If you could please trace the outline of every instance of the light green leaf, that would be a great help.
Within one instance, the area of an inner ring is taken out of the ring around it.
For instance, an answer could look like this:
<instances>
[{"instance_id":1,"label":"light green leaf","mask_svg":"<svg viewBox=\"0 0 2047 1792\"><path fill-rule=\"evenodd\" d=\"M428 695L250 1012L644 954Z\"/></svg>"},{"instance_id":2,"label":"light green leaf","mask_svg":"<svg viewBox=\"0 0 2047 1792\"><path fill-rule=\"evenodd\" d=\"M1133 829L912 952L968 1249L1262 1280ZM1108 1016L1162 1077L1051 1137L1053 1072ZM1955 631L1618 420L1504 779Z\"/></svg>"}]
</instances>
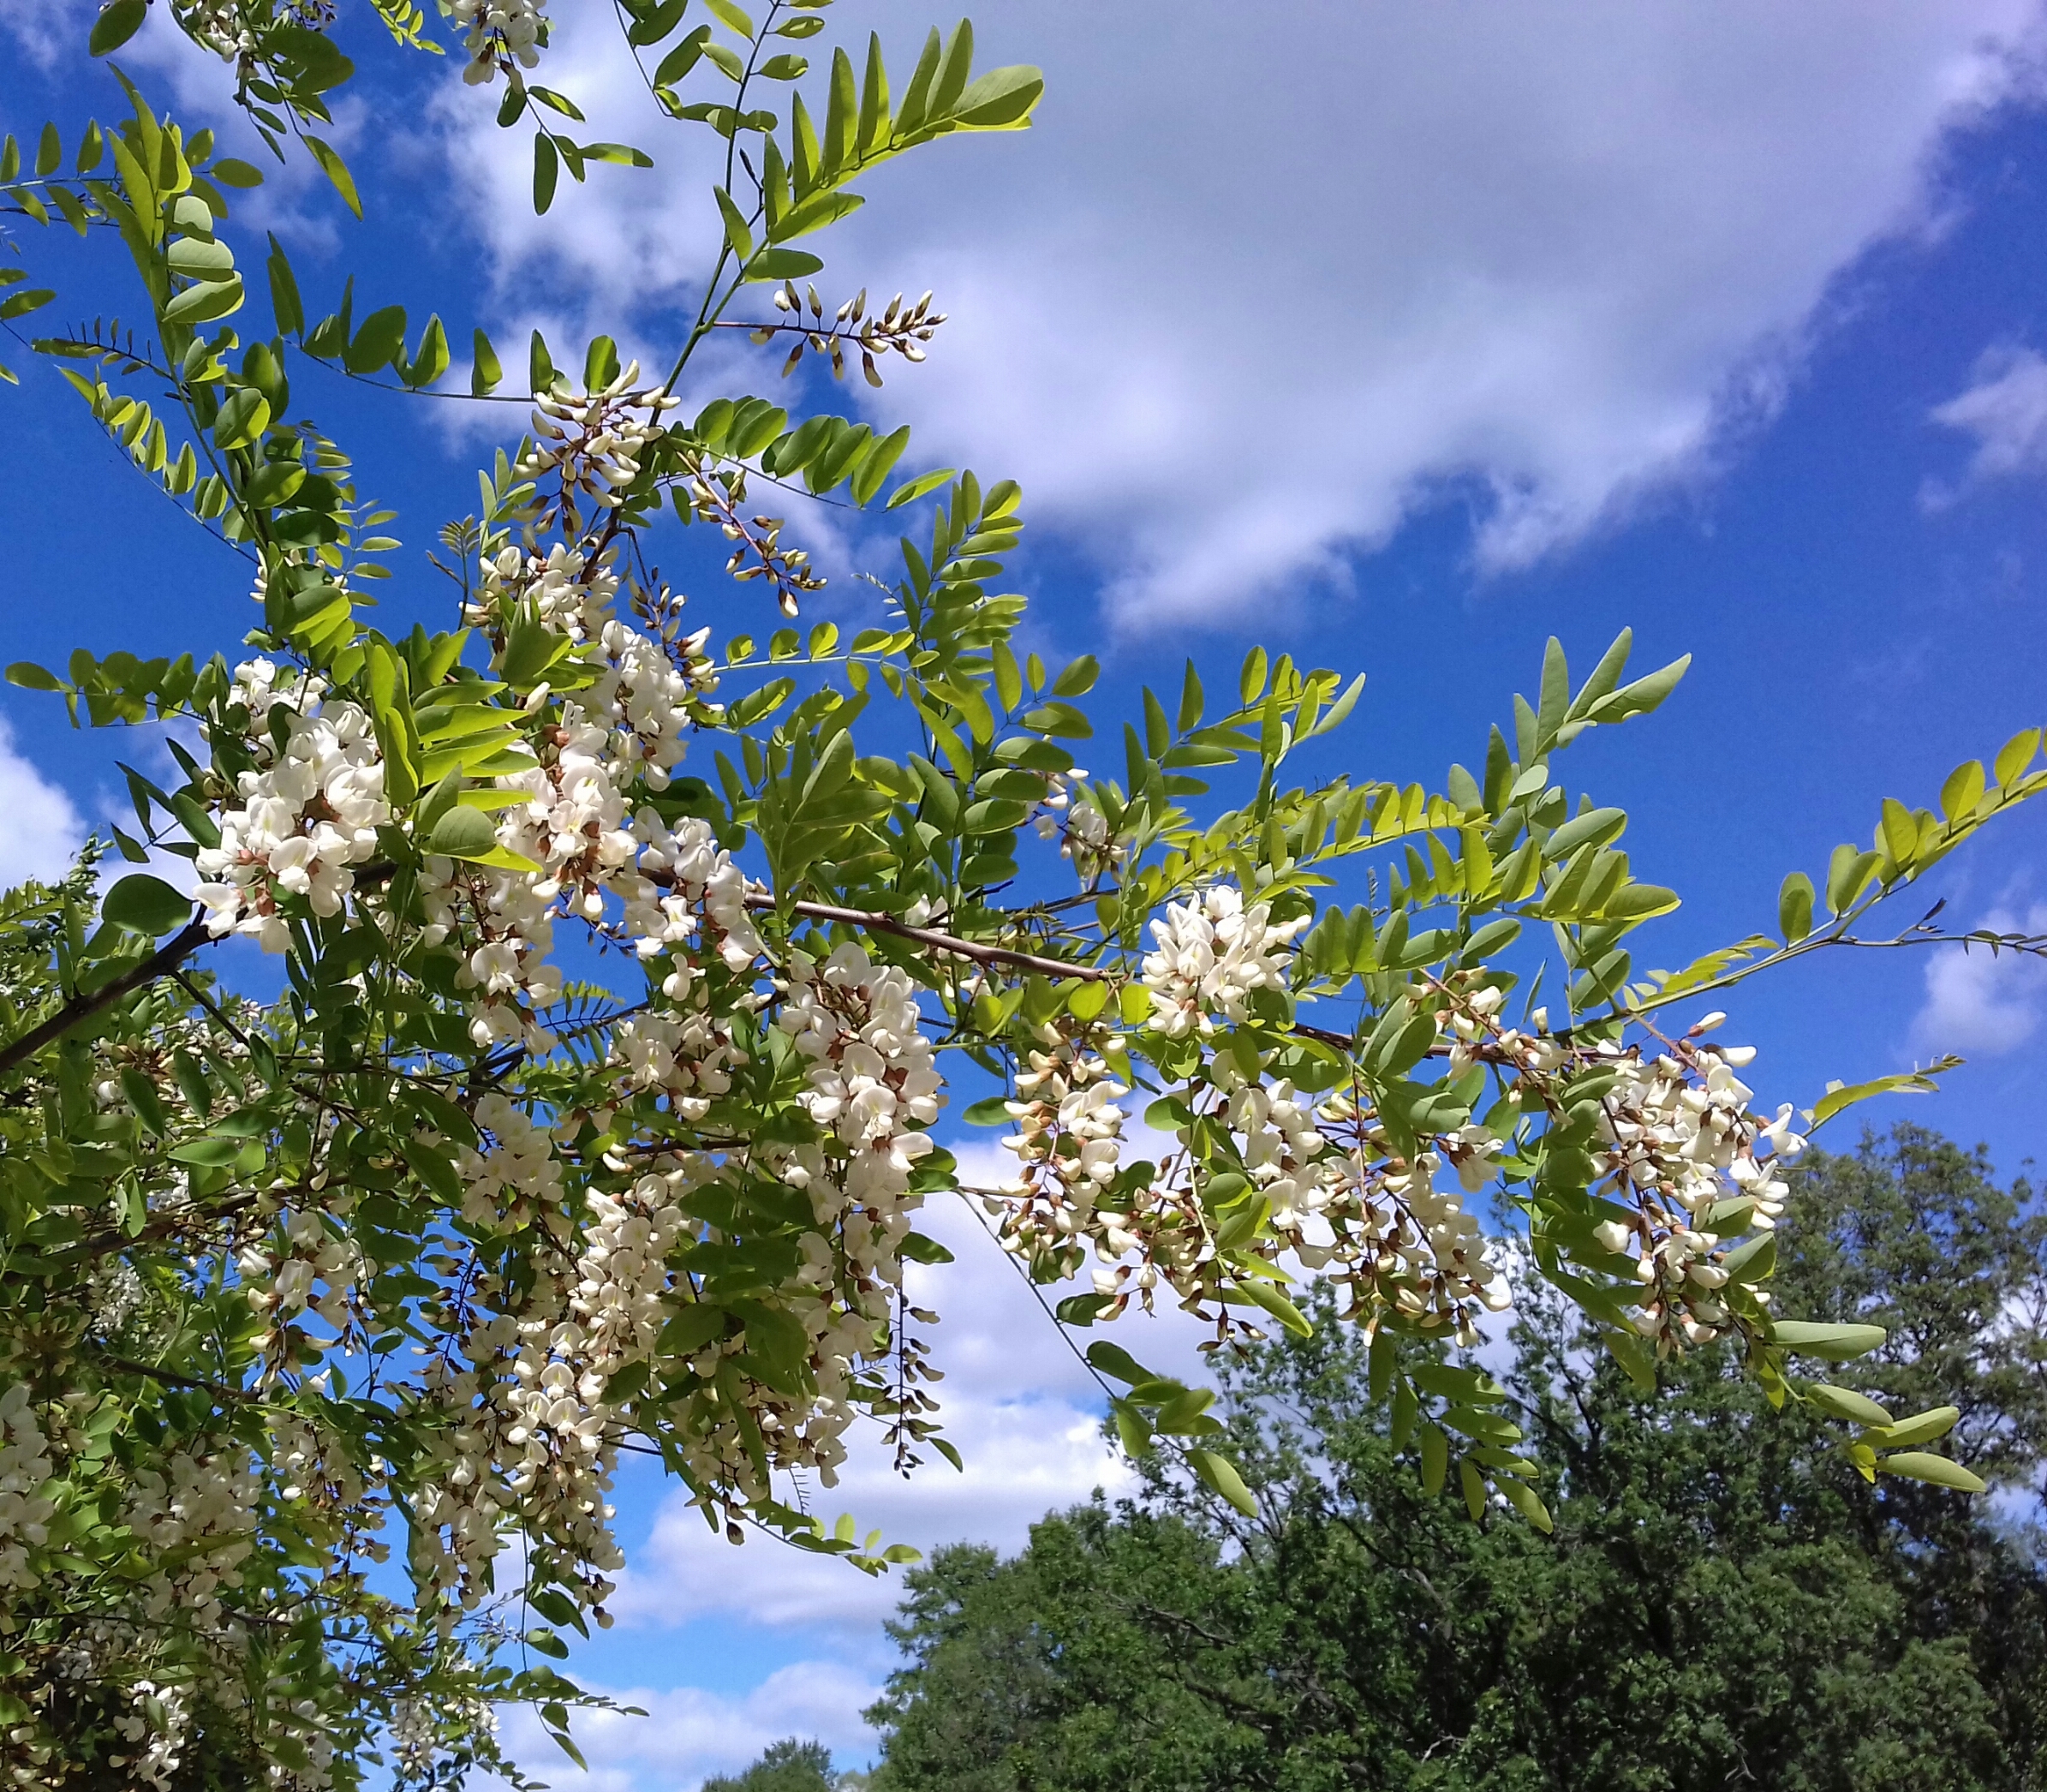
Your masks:
<instances>
[{"instance_id":1,"label":"light green leaf","mask_svg":"<svg viewBox=\"0 0 2047 1792\"><path fill-rule=\"evenodd\" d=\"M1796 1353L1832 1361L1848 1360L1865 1354L1883 1345L1887 1335L1884 1328L1870 1324L1834 1323L1785 1320L1775 1322L1770 1329L1770 1341Z\"/></svg>"},{"instance_id":2,"label":"light green leaf","mask_svg":"<svg viewBox=\"0 0 2047 1792\"><path fill-rule=\"evenodd\" d=\"M1256 1518L1258 1513L1256 1503L1234 1466L1227 1459L1211 1450L1190 1448L1185 1453L1188 1462L1205 1485L1244 1514Z\"/></svg>"},{"instance_id":3,"label":"light green leaf","mask_svg":"<svg viewBox=\"0 0 2047 1792\"><path fill-rule=\"evenodd\" d=\"M1929 1453L1907 1452L1879 1457L1876 1465L1880 1472L1907 1478L1968 1494L1981 1494L1987 1490L1984 1482L1953 1460Z\"/></svg>"}]
</instances>

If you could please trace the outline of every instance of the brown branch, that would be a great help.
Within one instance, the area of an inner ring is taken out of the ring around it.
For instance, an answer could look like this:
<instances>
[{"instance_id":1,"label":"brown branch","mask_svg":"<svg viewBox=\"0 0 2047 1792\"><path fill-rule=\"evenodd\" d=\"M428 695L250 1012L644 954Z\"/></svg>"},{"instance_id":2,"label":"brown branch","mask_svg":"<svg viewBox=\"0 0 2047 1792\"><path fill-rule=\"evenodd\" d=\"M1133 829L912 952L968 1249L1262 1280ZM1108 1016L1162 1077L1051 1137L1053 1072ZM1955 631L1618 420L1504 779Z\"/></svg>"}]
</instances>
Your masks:
<instances>
[{"instance_id":1,"label":"brown branch","mask_svg":"<svg viewBox=\"0 0 2047 1792\"><path fill-rule=\"evenodd\" d=\"M260 1398L250 1389L236 1388L203 1377L191 1376L157 1365L144 1365L102 1350L95 1353L104 1362L122 1371L196 1391L205 1391L226 1402L244 1403Z\"/></svg>"},{"instance_id":2,"label":"brown branch","mask_svg":"<svg viewBox=\"0 0 2047 1792\"><path fill-rule=\"evenodd\" d=\"M169 974L212 938L203 923L195 919L146 959L96 991L71 998L57 1012L0 1050L0 1076L7 1072L76 1025L94 1016L141 988Z\"/></svg>"},{"instance_id":3,"label":"brown branch","mask_svg":"<svg viewBox=\"0 0 2047 1792\"><path fill-rule=\"evenodd\" d=\"M1006 947L972 941L933 929L911 925L886 913L798 900L785 905L789 911L809 918L844 923L961 956L982 965L1008 965L1061 979L1070 977L1089 982L1106 979L1111 972L1101 966L1071 964ZM746 905L757 911L781 911L785 906L772 893L749 893Z\"/></svg>"}]
</instances>

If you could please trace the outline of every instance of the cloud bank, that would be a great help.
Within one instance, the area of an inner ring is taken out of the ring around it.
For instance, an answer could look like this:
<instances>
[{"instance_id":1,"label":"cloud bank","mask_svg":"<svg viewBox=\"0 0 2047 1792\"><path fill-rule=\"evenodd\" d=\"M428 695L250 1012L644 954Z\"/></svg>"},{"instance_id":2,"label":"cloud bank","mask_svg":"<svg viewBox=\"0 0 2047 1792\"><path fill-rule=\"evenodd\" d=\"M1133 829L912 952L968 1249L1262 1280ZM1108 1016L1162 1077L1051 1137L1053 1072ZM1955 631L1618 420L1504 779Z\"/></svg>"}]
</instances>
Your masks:
<instances>
[{"instance_id":1,"label":"cloud bank","mask_svg":"<svg viewBox=\"0 0 2047 1792\"><path fill-rule=\"evenodd\" d=\"M86 822L69 797L17 750L11 726L0 718L0 888L10 887L27 879L53 880L63 875L86 837Z\"/></svg>"},{"instance_id":2,"label":"cloud bank","mask_svg":"<svg viewBox=\"0 0 2047 1792\"><path fill-rule=\"evenodd\" d=\"M1651 8L1606 0L1556 10L1483 3L1352 9L1280 0L1251 15L1210 0L1172 8L996 0L976 16L983 61L1035 60L1047 69L1048 95L1028 137L944 143L868 182L872 201L833 247L832 290L935 287L952 317L925 369L893 379L876 412L916 426L915 455L1021 477L1032 508L1090 556L1113 612L1126 625L1211 619L1336 583L1419 509L1455 495L1471 506L1473 560L1483 572L1527 565L1710 471L1718 451L1776 405L1840 273L1874 242L1938 220L1937 159L1947 135L2033 87L2040 18L2035 0L1954 0L1935 7L1696 0ZM678 290L694 274L683 251L706 240L701 168L630 102L634 78L593 21L561 28L548 79L576 94L599 128L648 143L661 164L650 176L594 179L561 220L530 218L525 137L498 134L472 94L442 111L445 147L510 306L528 307L535 277L612 320L646 280ZM923 9L889 0L871 9L896 57L912 56Z\"/></svg>"},{"instance_id":3,"label":"cloud bank","mask_svg":"<svg viewBox=\"0 0 2047 1792\"><path fill-rule=\"evenodd\" d=\"M1931 412L1931 421L1974 438L1975 448L1962 478L1961 489L1988 481L2047 472L2047 360L2029 348L2006 346L1989 350L1978 362L1971 385ZM1952 502L1960 491L1931 481L1922 493L1922 504L1936 511Z\"/></svg>"},{"instance_id":4,"label":"cloud bank","mask_svg":"<svg viewBox=\"0 0 2047 1792\"><path fill-rule=\"evenodd\" d=\"M2015 1049L2035 1036L2047 1011L2047 962L2037 957L1972 947L1965 951L1943 948L1931 956L1925 969L1925 1001L1913 1024L1914 1038L1927 1049L1992 1056ZM2047 902L2034 902L2022 913L2012 905L1992 908L1977 925L1997 935L2047 935Z\"/></svg>"}]
</instances>

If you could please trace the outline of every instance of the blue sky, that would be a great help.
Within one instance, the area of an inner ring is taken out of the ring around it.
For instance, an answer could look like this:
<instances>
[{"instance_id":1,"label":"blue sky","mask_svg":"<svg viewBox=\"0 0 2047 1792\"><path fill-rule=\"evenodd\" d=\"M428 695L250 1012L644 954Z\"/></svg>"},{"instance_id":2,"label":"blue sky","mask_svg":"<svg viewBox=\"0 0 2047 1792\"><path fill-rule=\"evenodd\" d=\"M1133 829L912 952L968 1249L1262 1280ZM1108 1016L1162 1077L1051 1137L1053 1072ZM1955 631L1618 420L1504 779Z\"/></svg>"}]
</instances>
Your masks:
<instances>
[{"instance_id":1,"label":"blue sky","mask_svg":"<svg viewBox=\"0 0 2047 1792\"><path fill-rule=\"evenodd\" d=\"M952 317L926 367L895 372L870 414L914 424L913 457L1021 476L1033 527L1018 570L1046 654L1103 651L1105 714L1194 654L1215 689L1252 641L1371 678L1336 756L1363 773L1436 782L1532 680L1551 632L1585 666L1626 624L1644 666L1692 652L1692 674L1658 715L1573 749L1576 780L1632 811L1637 870L1686 894L1648 960L1668 965L1771 923L1779 878L1869 833L1883 796L1928 803L1950 768L2047 719L2047 237L2041 20L2033 4L1580 7L1562 21L1494 4L1342 11L1279 0L1251 27L1223 5L1115 9L1012 1L976 18L988 58L1043 63L1050 93L1030 137L941 145L887 180L830 256L834 288L934 288ZM401 65L348 16L337 28L368 76L340 121L373 213L358 227L313 182L281 179L248 211L289 242L311 307L355 271L359 302L440 309L458 343L482 322L506 350L537 320L560 343L603 327L649 346L669 340L705 223L696 170L638 114L606 42L579 19L562 29L546 78L581 99L600 130L654 150L652 174L600 173L584 206L536 224L522 204L525 154L439 67ZM877 1624L890 1595L827 1566L702 1540L630 1476L619 1498L632 1565L624 1622L578 1659L589 1678L651 1698L658 1722L600 1729L591 1756L605 1786L686 1787L793 1729L863 1753L856 1711L887 1664ZM60 662L73 647L228 650L254 619L245 568L123 467L57 379L9 351L25 384L0 396L0 606L5 657ZM1771 1103L1956 1050L1971 1060L1939 1096L1889 1109L1989 1146L2008 1172L2040 1148L2047 984L2038 965L1843 953L1739 995L1730 1031L1762 1047L1754 1079ZM1035 1514L1117 1476L1091 1431L1088 1400L992 1251L957 1213L939 1224L961 1251L939 1338L969 1476L902 1488L877 1464L848 1478L854 1510L920 1544L970 1534L1013 1544ZM391 618L445 618L452 598L417 552L474 501L474 464L504 414L384 397L304 367L293 397L357 454L363 485L403 511ZM0 875L45 865L122 800L113 759L153 745L69 732L47 700L0 691ZM46 56L79 27L68 0L0 0L6 128L116 110L109 82ZM2047 811L2002 826L1931 880L1952 923L2047 930ZM815 613L850 618L886 543L804 517L835 580ZM155 95L218 113L219 80L154 33L128 59ZM122 308L72 245L32 232L22 246L80 315ZM662 559L725 623L709 542L677 539ZM774 369L731 354L731 390L774 391ZM893 0L873 10L896 45L923 16Z\"/></svg>"}]
</instances>

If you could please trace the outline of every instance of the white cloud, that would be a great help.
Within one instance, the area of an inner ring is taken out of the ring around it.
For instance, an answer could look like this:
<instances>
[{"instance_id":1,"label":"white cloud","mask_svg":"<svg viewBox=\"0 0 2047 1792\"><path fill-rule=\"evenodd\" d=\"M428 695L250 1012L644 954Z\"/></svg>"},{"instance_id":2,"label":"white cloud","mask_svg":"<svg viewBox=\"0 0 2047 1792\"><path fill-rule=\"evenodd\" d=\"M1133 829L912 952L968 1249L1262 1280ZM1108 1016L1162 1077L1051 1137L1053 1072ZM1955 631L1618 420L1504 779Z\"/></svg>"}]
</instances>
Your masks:
<instances>
[{"instance_id":1,"label":"white cloud","mask_svg":"<svg viewBox=\"0 0 2047 1792\"><path fill-rule=\"evenodd\" d=\"M1964 484L2047 470L2047 361L2029 348L2007 347L1990 350L1978 363L1971 385L1931 412L1931 421L1974 437L1976 446L1964 477ZM1956 492L1939 482L1928 482L1921 499L1931 510L1952 502Z\"/></svg>"},{"instance_id":2,"label":"white cloud","mask_svg":"<svg viewBox=\"0 0 2047 1792\"><path fill-rule=\"evenodd\" d=\"M1029 137L943 144L868 182L874 200L834 248L833 289L936 286L952 315L927 367L894 379L877 410L918 426L916 454L1022 477L1033 510L1089 549L1124 621L1217 615L1345 576L1351 554L1381 544L1417 505L1470 493L1482 568L1523 564L1707 472L1731 428L1775 407L1833 278L1875 240L1929 224L1940 204L1930 176L1943 136L2025 84L2039 21L2036 0L1955 0L1937 6L1607 0L1561 9L1478 3L1413 8L1336 8L1280 0L1250 15L1214 0L1154 9L1005 0L977 10L982 59L1042 62L1049 93ZM709 225L698 152L648 119L594 19L561 25L549 77L590 107L593 131L646 142L661 165L636 178L600 170L555 219L530 218L525 137L498 134L474 93L447 111L449 147L510 298L547 266L598 315L613 315L647 280L676 293ZM911 53L926 11L886 0L878 22L898 57Z\"/></svg>"},{"instance_id":3,"label":"white cloud","mask_svg":"<svg viewBox=\"0 0 2047 1792\"><path fill-rule=\"evenodd\" d=\"M28 878L49 880L63 875L84 839L87 824L69 797L16 750L11 727L0 718L0 887L9 887Z\"/></svg>"},{"instance_id":4,"label":"white cloud","mask_svg":"<svg viewBox=\"0 0 2047 1792\"><path fill-rule=\"evenodd\" d=\"M665 1691L606 1689L622 1703L647 1711L644 1717L604 1712L576 1713L572 1733L589 1765L588 1775L577 1773L549 1739L536 1717L522 1707L508 1717L507 1749L524 1768L556 1783L597 1792L659 1792L696 1786L706 1775L737 1771L751 1762L769 1742L791 1735L821 1740L839 1754L862 1754L874 1745L859 1712L880 1693L880 1683L838 1662L806 1660L783 1666L744 1695L731 1697L689 1687Z\"/></svg>"},{"instance_id":5,"label":"white cloud","mask_svg":"<svg viewBox=\"0 0 2047 1792\"><path fill-rule=\"evenodd\" d=\"M40 70L49 71L65 51L82 49L89 28L93 9L87 0L0 0L0 27L5 27L27 60Z\"/></svg>"},{"instance_id":6,"label":"white cloud","mask_svg":"<svg viewBox=\"0 0 2047 1792\"><path fill-rule=\"evenodd\" d=\"M2014 1050L2036 1035L2047 1008L2047 959L2008 951L1994 954L1985 947L1937 949L1925 969L1925 999L1913 1023L1914 1037L1931 1050L1994 1054ZM2047 935L2047 902L2036 902L2022 915L2008 906L1993 909L1983 917L1978 928L2000 935Z\"/></svg>"}]
</instances>

